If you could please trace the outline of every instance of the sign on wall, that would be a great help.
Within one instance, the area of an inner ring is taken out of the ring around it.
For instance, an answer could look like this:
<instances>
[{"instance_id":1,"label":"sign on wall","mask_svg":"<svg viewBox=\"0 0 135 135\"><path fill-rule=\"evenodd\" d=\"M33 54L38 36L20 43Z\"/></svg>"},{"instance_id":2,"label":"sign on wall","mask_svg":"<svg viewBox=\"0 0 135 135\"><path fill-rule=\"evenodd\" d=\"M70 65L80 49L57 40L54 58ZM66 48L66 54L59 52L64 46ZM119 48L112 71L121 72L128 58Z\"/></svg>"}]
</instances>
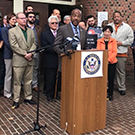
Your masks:
<instances>
[{"instance_id":1,"label":"sign on wall","mask_svg":"<svg viewBox=\"0 0 135 135\"><path fill-rule=\"evenodd\" d=\"M98 26L100 26L101 28L102 23L104 20L108 20L108 12L98 12Z\"/></svg>"},{"instance_id":2,"label":"sign on wall","mask_svg":"<svg viewBox=\"0 0 135 135\"><path fill-rule=\"evenodd\" d=\"M90 52L81 52L81 78L85 78L96 77L102 77L103 75L103 70L102 72L103 68L103 51L92 51Z\"/></svg>"}]
</instances>

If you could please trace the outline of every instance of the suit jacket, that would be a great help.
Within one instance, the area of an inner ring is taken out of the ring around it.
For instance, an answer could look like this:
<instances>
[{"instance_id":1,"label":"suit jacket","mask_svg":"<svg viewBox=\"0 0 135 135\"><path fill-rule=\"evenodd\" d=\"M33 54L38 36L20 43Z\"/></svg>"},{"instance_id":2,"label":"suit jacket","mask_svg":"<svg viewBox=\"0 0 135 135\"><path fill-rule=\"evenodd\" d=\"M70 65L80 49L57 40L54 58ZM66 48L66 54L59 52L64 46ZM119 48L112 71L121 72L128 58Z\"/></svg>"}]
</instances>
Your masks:
<instances>
[{"instance_id":1,"label":"suit jacket","mask_svg":"<svg viewBox=\"0 0 135 135\"><path fill-rule=\"evenodd\" d=\"M63 43L66 42L66 38L69 37L74 37L74 33L72 29L70 22L69 24L61 26L62 27L59 27L57 36L56 36L55 40L55 44L59 44L58 45L54 47L54 49L57 53L58 54L64 53L63 52L63 50L58 47ZM87 33L83 28L79 27L80 33L80 39L81 45L81 49L88 49L87 42ZM71 49L71 45L73 44L69 44L67 47L67 51L69 49Z\"/></svg>"},{"instance_id":2,"label":"suit jacket","mask_svg":"<svg viewBox=\"0 0 135 135\"><path fill-rule=\"evenodd\" d=\"M41 27L39 25L35 25L36 32L37 34L38 44L39 48L41 46L40 43L41 30Z\"/></svg>"},{"instance_id":3,"label":"suit jacket","mask_svg":"<svg viewBox=\"0 0 135 135\"><path fill-rule=\"evenodd\" d=\"M51 48L47 48L44 53L44 67L51 68L57 68L58 64L58 56L56 52L54 51L53 47L49 47ZM50 29L45 30L43 33L42 31L41 38L41 45L42 47L50 45L53 45L54 43L55 38L53 34Z\"/></svg>"},{"instance_id":4,"label":"suit jacket","mask_svg":"<svg viewBox=\"0 0 135 135\"><path fill-rule=\"evenodd\" d=\"M7 26L9 27L3 27L1 30L2 34L1 32L2 36L2 37L4 44L4 59L12 59L12 57L13 53L9 42L8 33L9 29L13 27Z\"/></svg>"},{"instance_id":5,"label":"suit jacket","mask_svg":"<svg viewBox=\"0 0 135 135\"><path fill-rule=\"evenodd\" d=\"M1 49L0 47L0 53L3 55L4 48L3 45ZM2 37L1 28L0 26L0 41L3 41Z\"/></svg>"},{"instance_id":6,"label":"suit jacket","mask_svg":"<svg viewBox=\"0 0 135 135\"><path fill-rule=\"evenodd\" d=\"M40 41L41 31L42 31L40 26L35 24L34 23L35 26L36 34L38 42L38 45L40 48L41 44L40 46ZM26 26L30 28L28 25Z\"/></svg>"},{"instance_id":7,"label":"suit jacket","mask_svg":"<svg viewBox=\"0 0 135 135\"><path fill-rule=\"evenodd\" d=\"M34 63L33 59L32 61L29 61L24 57L27 52L30 51L35 50L36 48L36 41L35 36L33 30L31 30L31 29L27 27L27 42L20 27L18 26L15 27L9 30L9 40L11 47L13 51L13 66L15 66L20 67L25 66L29 64L29 65L33 65Z\"/></svg>"}]
</instances>

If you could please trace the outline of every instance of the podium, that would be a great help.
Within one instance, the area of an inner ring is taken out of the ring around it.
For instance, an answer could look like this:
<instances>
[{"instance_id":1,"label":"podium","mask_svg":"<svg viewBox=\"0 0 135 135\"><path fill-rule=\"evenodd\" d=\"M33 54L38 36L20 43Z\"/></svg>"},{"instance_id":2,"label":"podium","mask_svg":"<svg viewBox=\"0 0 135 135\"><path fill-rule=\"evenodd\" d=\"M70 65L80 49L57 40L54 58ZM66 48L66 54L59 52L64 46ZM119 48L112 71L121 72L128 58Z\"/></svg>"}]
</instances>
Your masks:
<instances>
[{"instance_id":1,"label":"podium","mask_svg":"<svg viewBox=\"0 0 135 135\"><path fill-rule=\"evenodd\" d=\"M71 58L70 60L68 56L62 56L62 81L61 102L61 119L60 124L61 128L66 130L69 134L74 135L76 135L93 131L105 128L106 122L106 107L107 87L107 80L108 60L108 51L104 50L103 53L103 77L85 78L81 78L81 54L82 50L81 50L71 54ZM91 50L86 50L87 52ZM85 50L82 51L85 52Z\"/></svg>"}]
</instances>

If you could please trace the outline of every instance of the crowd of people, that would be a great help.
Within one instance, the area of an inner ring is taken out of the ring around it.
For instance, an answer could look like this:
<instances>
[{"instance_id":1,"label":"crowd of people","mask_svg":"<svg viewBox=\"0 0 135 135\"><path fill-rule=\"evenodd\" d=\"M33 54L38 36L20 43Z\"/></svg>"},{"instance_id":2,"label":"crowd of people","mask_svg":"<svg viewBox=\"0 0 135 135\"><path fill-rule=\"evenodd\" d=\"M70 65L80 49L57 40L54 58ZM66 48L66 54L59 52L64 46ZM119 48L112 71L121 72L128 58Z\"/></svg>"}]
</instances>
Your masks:
<instances>
[{"instance_id":1,"label":"crowd of people","mask_svg":"<svg viewBox=\"0 0 135 135\"><path fill-rule=\"evenodd\" d=\"M12 99L13 101L12 109L15 109L19 107L19 101L22 88L24 92L24 102L30 104L36 104L32 97L32 90L39 91L38 85L39 65L39 54L32 51L37 49L41 47L46 47L43 57L44 81L43 94L45 94L48 102L53 102L53 99L60 100L61 82L61 54L73 49L73 44L70 42L66 47L60 46L67 41L67 37L77 37L78 41L74 49L78 49L79 45L81 50L95 49L100 50L108 49L108 78L107 97L110 101L113 100L113 95L114 79L116 83L121 96L126 94L126 88L125 81L126 77L125 68L125 63L127 58L128 46L131 46L134 55L134 36L132 28L126 23L122 20L122 16L121 12L117 11L113 12L113 22L109 24L107 19L102 22L102 27L97 26L96 19L93 15L89 15L86 20L82 20L82 14L81 10L77 9L73 9L70 15L65 15L62 22L60 10L56 9L53 10L51 15L48 19L48 25L47 23L43 32L39 24L40 20L36 19L36 15L33 9L33 5L27 5L24 12L14 13L10 13L3 17L3 23L0 29L0 91L3 91L3 95L5 98ZM58 80L56 89L56 77ZM92 41L93 45L88 41ZM56 46L51 46L54 44Z\"/></svg>"}]
</instances>

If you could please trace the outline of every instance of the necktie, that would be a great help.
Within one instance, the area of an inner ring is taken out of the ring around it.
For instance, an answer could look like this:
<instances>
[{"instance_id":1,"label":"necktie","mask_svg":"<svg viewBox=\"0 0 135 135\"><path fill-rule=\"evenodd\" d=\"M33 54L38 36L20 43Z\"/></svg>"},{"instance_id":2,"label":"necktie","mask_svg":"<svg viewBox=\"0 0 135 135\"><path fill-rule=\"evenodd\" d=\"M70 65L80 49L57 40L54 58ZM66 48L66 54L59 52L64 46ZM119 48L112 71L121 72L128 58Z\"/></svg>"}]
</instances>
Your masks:
<instances>
[{"instance_id":1,"label":"necktie","mask_svg":"<svg viewBox=\"0 0 135 135\"><path fill-rule=\"evenodd\" d=\"M56 31L53 31L54 38L55 36L56 38L56 33L57 35Z\"/></svg>"},{"instance_id":2,"label":"necktie","mask_svg":"<svg viewBox=\"0 0 135 135\"><path fill-rule=\"evenodd\" d=\"M75 35L78 35L77 26L74 27L75 31Z\"/></svg>"}]
</instances>

